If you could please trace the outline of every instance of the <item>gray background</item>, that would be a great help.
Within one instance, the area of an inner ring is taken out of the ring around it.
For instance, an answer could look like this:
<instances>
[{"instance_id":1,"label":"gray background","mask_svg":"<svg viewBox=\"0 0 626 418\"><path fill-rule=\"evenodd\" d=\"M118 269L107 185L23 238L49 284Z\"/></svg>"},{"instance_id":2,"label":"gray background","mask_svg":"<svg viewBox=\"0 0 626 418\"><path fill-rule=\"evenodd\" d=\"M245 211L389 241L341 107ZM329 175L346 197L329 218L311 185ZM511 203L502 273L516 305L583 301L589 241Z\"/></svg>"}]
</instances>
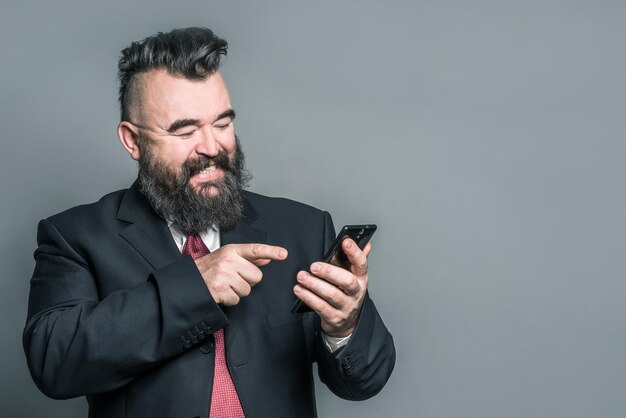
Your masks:
<instances>
[{"instance_id":1,"label":"gray background","mask_svg":"<svg viewBox=\"0 0 626 418\"><path fill-rule=\"evenodd\" d=\"M375 221L380 226L371 260L371 292L396 341L398 357L396 369L386 388L374 399L359 403L338 400L318 384L319 413L323 417L621 417L626 414L625 199L626 9L624 1L316 1L178 1L63 1L3 3L0 12L1 251L3 276L0 282L0 416L5 417L85 418L85 400L51 401L37 391L27 371L21 345L37 220L130 184L137 169L117 141L116 64L119 51L129 43L160 30L191 25L208 25L230 42L230 54L223 70L238 116L236 125L255 178L252 189L261 193L291 197L331 211L337 224Z\"/></svg>"}]
</instances>

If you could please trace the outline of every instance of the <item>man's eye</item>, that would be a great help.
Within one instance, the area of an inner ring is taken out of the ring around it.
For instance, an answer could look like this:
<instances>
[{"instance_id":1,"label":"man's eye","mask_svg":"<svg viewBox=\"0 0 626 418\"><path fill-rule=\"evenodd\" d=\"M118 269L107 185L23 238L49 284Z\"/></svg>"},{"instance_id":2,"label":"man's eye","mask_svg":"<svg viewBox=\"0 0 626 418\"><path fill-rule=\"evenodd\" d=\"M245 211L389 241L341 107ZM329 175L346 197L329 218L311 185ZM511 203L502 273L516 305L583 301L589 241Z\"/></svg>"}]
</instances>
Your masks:
<instances>
[{"instance_id":1,"label":"man's eye","mask_svg":"<svg viewBox=\"0 0 626 418\"><path fill-rule=\"evenodd\" d=\"M183 132L174 134L174 136L182 138L190 138L193 134L196 131L191 131L187 132Z\"/></svg>"},{"instance_id":2,"label":"man's eye","mask_svg":"<svg viewBox=\"0 0 626 418\"><path fill-rule=\"evenodd\" d=\"M225 124L214 125L215 128L221 131L225 130L226 129L230 126L231 123L229 122Z\"/></svg>"}]
</instances>

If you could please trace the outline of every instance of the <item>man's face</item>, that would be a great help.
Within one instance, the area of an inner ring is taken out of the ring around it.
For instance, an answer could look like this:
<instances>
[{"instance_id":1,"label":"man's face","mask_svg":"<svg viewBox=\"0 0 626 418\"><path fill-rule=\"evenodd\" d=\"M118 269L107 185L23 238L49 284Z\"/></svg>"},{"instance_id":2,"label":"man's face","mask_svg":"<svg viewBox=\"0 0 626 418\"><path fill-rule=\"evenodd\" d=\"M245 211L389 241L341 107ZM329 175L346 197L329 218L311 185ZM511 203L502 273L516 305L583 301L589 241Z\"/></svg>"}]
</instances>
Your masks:
<instances>
[{"instance_id":1,"label":"man's face","mask_svg":"<svg viewBox=\"0 0 626 418\"><path fill-rule=\"evenodd\" d=\"M217 72L203 80L190 80L172 75L163 70L154 70L139 76L138 83L139 100L134 103L131 113L134 124L138 127L141 138L139 142L140 152L145 153L147 147L152 158L166 169L180 176L183 172L182 168L185 163L190 163L194 171L188 180L188 185L198 194L215 197L219 192L218 184L223 181L225 173L222 167L216 166L214 157L225 153L233 163L236 145L233 122L234 114L227 89L221 74ZM199 165L192 162L206 162Z\"/></svg>"},{"instance_id":2,"label":"man's face","mask_svg":"<svg viewBox=\"0 0 626 418\"><path fill-rule=\"evenodd\" d=\"M142 191L158 214L175 224L186 234L202 232L215 225L225 230L233 226L242 216L244 207L242 190L250 176L244 166L244 157L234 132L233 122L234 116L227 90L221 75L217 73L199 82L176 77L165 72L156 70L140 76L131 113L132 122L121 122L120 127L120 138L133 158L139 161L139 180Z\"/></svg>"}]
</instances>

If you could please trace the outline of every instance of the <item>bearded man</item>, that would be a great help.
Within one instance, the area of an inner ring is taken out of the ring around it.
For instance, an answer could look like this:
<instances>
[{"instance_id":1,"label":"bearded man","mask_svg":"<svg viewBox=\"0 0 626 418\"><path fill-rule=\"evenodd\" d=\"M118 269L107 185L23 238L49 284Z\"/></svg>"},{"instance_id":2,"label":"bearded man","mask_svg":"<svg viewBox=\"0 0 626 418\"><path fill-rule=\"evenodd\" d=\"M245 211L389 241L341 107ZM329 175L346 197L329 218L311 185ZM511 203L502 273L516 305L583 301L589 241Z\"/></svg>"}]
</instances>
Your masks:
<instances>
[{"instance_id":1,"label":"bearded man","mask_svg":"<svg viewBox=\"0 0 626 418\"><path fill-rule=\"evenodd\" d=\"M329 213L289 200L266 197L243 190L250 178L233 124L235 114L219 66L228 44L207 28L187 28L154 35L123 49L119 65L121 119L117 134L131 157L139 163L138 180L128 189L108 194L95 203L76 207L40 222L24 342L29 368L36 384L46 395L58 399L87 396L90 418L193 417L316 417L312 364L317 362L320 379L338 396L354 400L367 399L380 391L392 372L396 356L392 339L367 293L367 259L371 246L361 250L352 240L345 240L342 247L351 265L346 269L320 261L335 236ZM289 309L297 296L314 311L296 316Z\"/></svg>"}]
</instances>

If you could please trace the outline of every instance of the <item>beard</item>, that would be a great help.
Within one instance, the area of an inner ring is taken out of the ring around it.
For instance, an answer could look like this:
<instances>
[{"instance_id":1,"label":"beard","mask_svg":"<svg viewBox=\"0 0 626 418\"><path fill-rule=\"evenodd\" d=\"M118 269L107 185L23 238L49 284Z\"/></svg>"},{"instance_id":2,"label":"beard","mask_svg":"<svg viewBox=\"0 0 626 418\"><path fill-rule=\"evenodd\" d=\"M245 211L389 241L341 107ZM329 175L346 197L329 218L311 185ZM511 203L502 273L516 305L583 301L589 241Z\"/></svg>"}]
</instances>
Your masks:
<instances>
[{"instance_id":1,"label":"beard","mask_svg":"<svg viewBox=\"0 0 626 418\"><path fill-rule=\"evenodd\" d=\"M226 152L221 151L214 158L202 155L195 159L186 161L179 170L169 168L166 164L151 153L150 146L145 146L139 160L139 182L141 190L157 214L175 225L186 235L196 234L206 231L214 225L222 231L230 230L243 216L244 206L243 191L252 177L245 167L245 157L241 149L239 140L236 136L235 152L232 161ZM223 173L222 178L197 185L197 191L188 184L191 177L208 167L210 163L215 164L215 169L221 169ZM210 196L209 191L213 188L219 192L214 196Z\"/></svg>"}]
</instances>

